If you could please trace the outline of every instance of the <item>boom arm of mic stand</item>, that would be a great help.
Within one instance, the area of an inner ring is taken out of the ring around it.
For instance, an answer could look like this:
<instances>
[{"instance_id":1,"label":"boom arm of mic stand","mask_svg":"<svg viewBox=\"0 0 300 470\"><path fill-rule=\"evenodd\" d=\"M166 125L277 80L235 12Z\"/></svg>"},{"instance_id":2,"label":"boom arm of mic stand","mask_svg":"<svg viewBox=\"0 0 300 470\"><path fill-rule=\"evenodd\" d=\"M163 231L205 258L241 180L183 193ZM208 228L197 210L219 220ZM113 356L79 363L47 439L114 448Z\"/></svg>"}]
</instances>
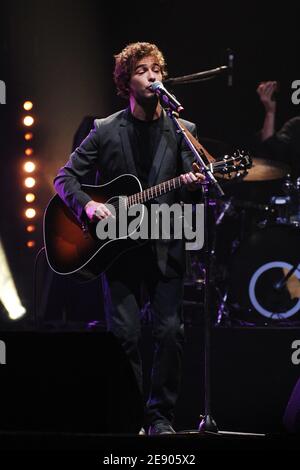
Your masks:
<instances>
[{"instance_id":1,"label":"boom arm of mic stand","mask_svg":"<svg viewBox=\"0 0 300 470\"><path fill-rule=\"evenodd\" d=\"M202 157L197 150L187 135L185 131L181 126L178 120L178 114L171 110L167 110L168 114L175 124L178 133L181 133L186 143L192 152L196 159L201 169L204 173L209 183L215 188L216 194L219 198L220 197L224 196L224 192L216 179L213 174L210 168L205 163Z\"/></svg>"},{"instance_id":2,"label":"boom arm of mic stand","mask_svg":"<svg viewBox=\"0 0 300 470\"><path fill-rule=\"evenodd\" d=\"M196 82L213 78L218 75L228 70L228 66L224 65L216 68L205 71L192 74L179 77L171 78L164 80L164 84L174 85L175 84L183 84Z\"/></svg>"}]
</instances>

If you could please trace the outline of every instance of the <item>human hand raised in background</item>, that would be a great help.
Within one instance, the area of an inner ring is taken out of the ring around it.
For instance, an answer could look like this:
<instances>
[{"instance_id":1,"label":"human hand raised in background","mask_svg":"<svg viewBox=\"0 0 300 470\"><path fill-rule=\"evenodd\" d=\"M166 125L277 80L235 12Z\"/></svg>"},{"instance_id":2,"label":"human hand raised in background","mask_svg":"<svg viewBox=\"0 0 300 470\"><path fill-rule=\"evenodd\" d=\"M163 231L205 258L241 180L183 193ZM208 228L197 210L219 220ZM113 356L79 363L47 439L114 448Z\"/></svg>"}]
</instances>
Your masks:
<instances>
[{"instance_id":1,"label":"human hand raised in background","mask_svg":"<svg viewBox=\"0 0 300 470\"><path fill-rule=\"evenodd\" d=\"M276 111L276 101L273 96L274 92L278 89L278 85L277 81L265 81L267 82L262 82L258 85L257 90L256 90L262 103L264 106L266 113L275 113Z\"/></svg>"}]
</instances>

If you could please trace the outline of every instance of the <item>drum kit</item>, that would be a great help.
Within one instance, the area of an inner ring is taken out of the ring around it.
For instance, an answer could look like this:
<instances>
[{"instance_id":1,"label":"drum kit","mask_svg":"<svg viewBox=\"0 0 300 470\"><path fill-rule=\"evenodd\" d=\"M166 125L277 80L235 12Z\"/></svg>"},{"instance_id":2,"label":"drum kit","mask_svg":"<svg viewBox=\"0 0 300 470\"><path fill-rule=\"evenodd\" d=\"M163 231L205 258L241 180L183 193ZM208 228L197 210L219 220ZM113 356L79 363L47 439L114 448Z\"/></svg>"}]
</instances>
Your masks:
<instances>
[{"instance_id":1,"label":"drum kit","mask_svg":"<svg viewBox=\"0 0 300 470\"><path fill-rule=\"evenodd\" d=\"M287 165L267 158L253 158L251 167L243 178L221 183L226 196L220 200L212 201L213 213L210 240L212 283L215 294L215 324L246 326L287 325L300 322L300 178L293 180L290 175L291 168ZM190 252L188 256L187 284L192 283L199 289L203 288L203 273L205 269L201 252L196 253Z\"/></svg>"}]
</instances>

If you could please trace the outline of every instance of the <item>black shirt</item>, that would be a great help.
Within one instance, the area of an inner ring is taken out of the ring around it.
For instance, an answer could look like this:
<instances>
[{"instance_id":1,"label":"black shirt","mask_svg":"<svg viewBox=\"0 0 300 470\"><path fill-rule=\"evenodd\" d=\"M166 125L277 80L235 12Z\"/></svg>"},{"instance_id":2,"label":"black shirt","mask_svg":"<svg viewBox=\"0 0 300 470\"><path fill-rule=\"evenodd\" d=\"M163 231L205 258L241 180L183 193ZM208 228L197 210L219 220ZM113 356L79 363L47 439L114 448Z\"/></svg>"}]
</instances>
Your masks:
<instances>
[{"instance_id":1,"label":"black shirt","mask_svg":"<svg viewBox=\"0 0 300 470\"><path fill-rule=\"evenodd\" d=\"M131 143L133 152L137 175L141 182L143 188L148 188L148 178L161 135L163 121L162 118L162 112L160 118L152 121L143 121L136 118L129 112L129 117L133 125L133 131L130 136Z\"/></svg>"}]
</instances>

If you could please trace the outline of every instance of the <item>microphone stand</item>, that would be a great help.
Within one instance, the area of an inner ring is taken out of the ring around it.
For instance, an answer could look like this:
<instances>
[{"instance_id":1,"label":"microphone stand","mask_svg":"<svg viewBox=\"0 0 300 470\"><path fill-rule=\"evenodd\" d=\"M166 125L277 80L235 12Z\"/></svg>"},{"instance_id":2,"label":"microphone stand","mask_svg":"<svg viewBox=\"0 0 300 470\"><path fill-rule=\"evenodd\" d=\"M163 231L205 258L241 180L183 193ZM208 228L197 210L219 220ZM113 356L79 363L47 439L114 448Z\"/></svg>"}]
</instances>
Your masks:
<instances>
[{"instance_id":1,"label":"microphone stand","mask_svg":"<svg viewBox=\"0 0 300 470\"><path fill-rule=\"evenodd\" d=\"M178 133L182 135L186 143L192 152L196 159L201 171L206 175L206 182L203 186L204 190L204 251L205 273L204 306L204 331L205 353L205 415L200 423L198 430L201 432L209 431L210 432L218 432L217 426L211 414L211 380L210 376L211 360L211 325L210 306L211 290L210 267L209 225L209 191L210 187L214 188L217 197L221 197L225 194L211 171L212 167L203 161L204 151L199 153L182 127L178 119L178 113L168 108L167 113L174 123Z\"/></svg>"},{"instance_id":2,"label":"microphone stand","mask_svg":"<svg viewBox=\"0 0 300 470\"><path fill-rule=\"evenodd\" d=\"M204 80L206 80L214 78L218 75L223 73L227 71L229 72L232 67L232 65L230 66L228 65L224 65L219 67L196 73L178 77L170 78L167 79L162 82L165 84L172 85L176 85L190 83L195 83Z\"/></svg>"}]
</instances>

